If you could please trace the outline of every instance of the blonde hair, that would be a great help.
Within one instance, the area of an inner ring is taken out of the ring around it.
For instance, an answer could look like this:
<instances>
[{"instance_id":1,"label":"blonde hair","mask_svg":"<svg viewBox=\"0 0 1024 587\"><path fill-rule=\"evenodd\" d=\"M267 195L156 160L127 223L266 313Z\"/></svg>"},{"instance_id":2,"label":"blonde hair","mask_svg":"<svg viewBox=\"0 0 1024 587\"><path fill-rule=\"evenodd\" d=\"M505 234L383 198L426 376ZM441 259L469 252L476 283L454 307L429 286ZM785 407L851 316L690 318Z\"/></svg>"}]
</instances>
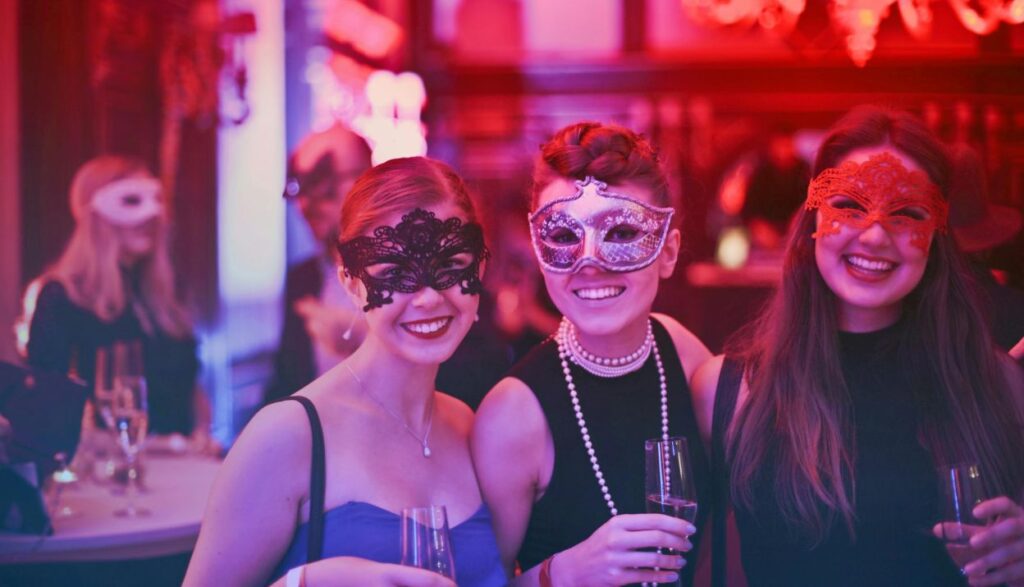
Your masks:
<instances>
[{"instance_id":1,"label":"blonde hair","mask_svg":"<svg viewBox=\"0 0 1024 587\"><path fill-rule=\"evenodd\" d=\"M92 209L91 204L97 190L111 182L134 176L153 176L142 161L122 156L104 155L91 160L78 169L72 181L69 196L71 212L76 221L76 227L67 246L58 261L28 286L27 295L42 289L38 285L52 280L62 284L72 302L89 310L103 321L113 321L124 312L128 303L128 288L119 263L120 249L115 227ZM188 337L192 331L191 322L186 311L176 298L174 290L174 278L168 250L168 228L166 214L157 218L157 234L153 252L137 261L139 276L139 295L132 303L132 310L145 332L152 334L155 329L176 338ZM22 316L22 323L30 323L32 316ZM35 305L26 303L26 311Z\"/></svg>"}]
</instances>

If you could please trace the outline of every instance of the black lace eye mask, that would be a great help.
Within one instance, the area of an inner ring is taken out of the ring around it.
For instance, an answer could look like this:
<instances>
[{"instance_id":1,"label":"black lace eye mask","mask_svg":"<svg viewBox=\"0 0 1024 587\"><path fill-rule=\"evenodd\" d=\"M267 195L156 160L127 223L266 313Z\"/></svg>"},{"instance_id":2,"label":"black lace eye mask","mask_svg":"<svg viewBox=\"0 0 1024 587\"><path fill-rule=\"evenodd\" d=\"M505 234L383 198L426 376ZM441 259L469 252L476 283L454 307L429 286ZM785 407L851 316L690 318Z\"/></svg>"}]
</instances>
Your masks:
<instances>
[{"instance_id":1,"label":"black lace eye mask","mask_svg":"<svg viewBox=\"0 0 1024 587\"><path fill-rule=\"evenodd\" d=\"M472 222L464 224L460 218L437 219L432 212L418 208L402 216L397 226L379 226L373 232L373 236L359 236L337 245L347 275L359 278L367 289L367 301L364 312L393 302L393 293L415 293L426 286L441 291L459 284L462 294L475 295L481 293L480 263L489 256L480 225Z\"/></svg>"}]
</instances>

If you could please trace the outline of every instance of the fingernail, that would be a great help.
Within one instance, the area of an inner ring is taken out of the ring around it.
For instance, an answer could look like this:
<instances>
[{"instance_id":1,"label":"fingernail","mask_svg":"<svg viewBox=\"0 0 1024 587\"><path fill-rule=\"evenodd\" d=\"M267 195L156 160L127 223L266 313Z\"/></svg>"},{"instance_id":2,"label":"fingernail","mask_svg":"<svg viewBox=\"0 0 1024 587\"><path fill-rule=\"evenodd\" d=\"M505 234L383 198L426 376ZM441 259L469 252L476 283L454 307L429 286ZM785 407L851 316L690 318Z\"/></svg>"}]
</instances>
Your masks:
<instances>
[{"instance_id":1,"label":"fingernail","mask_svg":"<svg viewBox=\"0 0 1024 587\"><path fill-rule=\"evenodd\" d=\"M665 582L674 582L678 580L678 574L676 573L669 573L666 577L667 581Z\"/></svg>"},{"instance_id":2,"label":"fingernail","mask_svg":"<svg viewBox=\"0 0 1024 587\"><path fill-rule=\"evenodd\" d=\"M685 527L687 532L691 533L691 534L696 532L697 530L695 526L691 524L687 523Z\"/></svg>"},{"instance_id":3,"label":"fingernail","mask_svg":"<svg viewBox=\"0 0 1024 587\"><path fill-rule=\"evenodd\" d=\"M680 568L685 564L685 559L681 556L677 556L674 561L673 567Z\"/></svg>"}]
</instances>

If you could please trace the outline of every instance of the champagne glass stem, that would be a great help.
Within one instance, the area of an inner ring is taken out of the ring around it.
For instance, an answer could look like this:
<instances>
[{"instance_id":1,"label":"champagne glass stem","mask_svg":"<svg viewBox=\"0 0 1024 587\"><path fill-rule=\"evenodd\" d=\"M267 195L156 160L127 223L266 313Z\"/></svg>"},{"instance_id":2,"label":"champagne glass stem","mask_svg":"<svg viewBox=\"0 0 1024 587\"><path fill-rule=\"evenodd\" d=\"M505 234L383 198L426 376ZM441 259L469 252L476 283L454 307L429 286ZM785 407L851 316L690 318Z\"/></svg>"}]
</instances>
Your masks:
<instances>
[{"instance_id":1,"label":"champagne glass stem","mask_svg":"<svg viewBox=\"0 0 1024 587\"><path fill-rule=\"evenodd\" d=\"M130 451L126 456L127 465L126 502L126 516L134 516L138 515L138 510L136 509L135 502L137 492L136 481L137 476L136 461L134 454Z\"/></svg>"}]
</instances>

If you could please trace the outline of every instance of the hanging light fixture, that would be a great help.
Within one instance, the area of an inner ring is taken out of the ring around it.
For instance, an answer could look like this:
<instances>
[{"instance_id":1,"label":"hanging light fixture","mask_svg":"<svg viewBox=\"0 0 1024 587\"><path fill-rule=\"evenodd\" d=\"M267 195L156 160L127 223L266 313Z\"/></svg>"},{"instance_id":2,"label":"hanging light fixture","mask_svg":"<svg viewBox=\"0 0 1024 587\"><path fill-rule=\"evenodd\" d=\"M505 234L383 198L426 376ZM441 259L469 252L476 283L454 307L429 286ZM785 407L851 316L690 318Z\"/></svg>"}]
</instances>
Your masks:
<instances>
[{"instance_id":1,"label":"hanging light fixture","mask_svg":"<svg viewBox=\"0 0 1024 587\"><path fill-rule=\"evenodd\" d=\"M897 5L904 26L913 37L923 39L929 34L932 20L931 4L937 0L830 0L829 15L834 26L844 34L848 54L857 66L863 67L871 57L876 46L876 37L880 22L888 16L893 5ZM750 26L756 22L765 29L783 35L793 28L805 8L805 0L681 0L683 6L693 21L706 26ZM1020 24L1024 21L1024 0L946 0L964 27L977 35L986 35L994 31L1001 23Z\"/></svg>"}]
</instances>

